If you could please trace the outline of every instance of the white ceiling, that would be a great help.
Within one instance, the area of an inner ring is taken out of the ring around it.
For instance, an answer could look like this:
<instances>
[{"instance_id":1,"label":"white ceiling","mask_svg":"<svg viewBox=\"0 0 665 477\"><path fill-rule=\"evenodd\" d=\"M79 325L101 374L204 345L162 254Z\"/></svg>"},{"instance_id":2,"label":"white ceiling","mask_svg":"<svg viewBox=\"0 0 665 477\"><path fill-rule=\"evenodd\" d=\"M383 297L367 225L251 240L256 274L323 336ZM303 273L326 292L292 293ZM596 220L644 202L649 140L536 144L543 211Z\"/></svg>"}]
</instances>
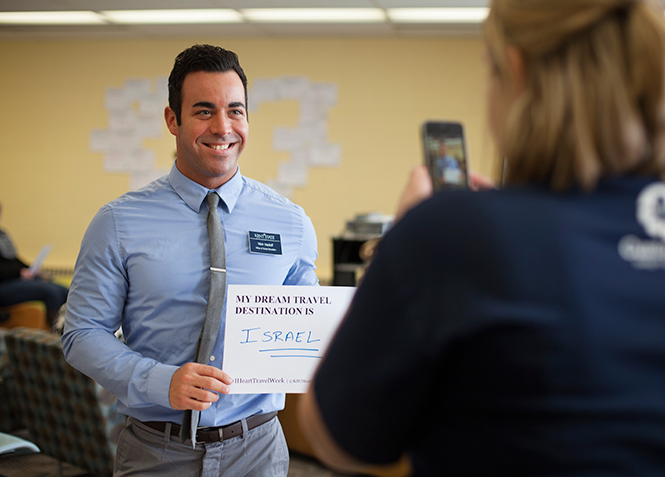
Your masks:
<instances>
[{"instance_id":1,"label":"white ceiling","mask_svg":"<svg viewBox=\"0 0 665 477\"><path fill-rule=\"evenodd\" d=\"M449 35L476 35L480 29L479 25L409 24L388 23L327 24L323 23L311 24L247 23L175 25L110 25L32 26L0 25L0 39L108 38L146 38L188 36L229 36L252 37L319 36L345 37L362 36L398 37ZM490 0L0 0L0 12L23 11L65 11L90 10L98 12L108 10L175 9L196 9L225 8L237 9L254 8L376 8L487 7Z\"/></svg>"}]
</instances>

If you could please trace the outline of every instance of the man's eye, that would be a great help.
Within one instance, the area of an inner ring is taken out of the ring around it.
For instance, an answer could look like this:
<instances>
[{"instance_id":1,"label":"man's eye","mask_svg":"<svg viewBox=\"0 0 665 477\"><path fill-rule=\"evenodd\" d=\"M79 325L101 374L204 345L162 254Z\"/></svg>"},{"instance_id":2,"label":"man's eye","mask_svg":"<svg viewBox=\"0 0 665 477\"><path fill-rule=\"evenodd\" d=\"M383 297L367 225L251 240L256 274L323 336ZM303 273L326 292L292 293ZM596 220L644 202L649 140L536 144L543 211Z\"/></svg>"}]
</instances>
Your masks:
<instances>
[{"instance_id":1,"label":"man's eye","mask_svg":"<svg viewBox=\"0 0 665 477\"><path fill-rule=\"evenodd\" d=\"M197 112L197 115L206 116L212 115L210 114L212 113L208 110L201 110Z\"/></svg>"}]
</instances>

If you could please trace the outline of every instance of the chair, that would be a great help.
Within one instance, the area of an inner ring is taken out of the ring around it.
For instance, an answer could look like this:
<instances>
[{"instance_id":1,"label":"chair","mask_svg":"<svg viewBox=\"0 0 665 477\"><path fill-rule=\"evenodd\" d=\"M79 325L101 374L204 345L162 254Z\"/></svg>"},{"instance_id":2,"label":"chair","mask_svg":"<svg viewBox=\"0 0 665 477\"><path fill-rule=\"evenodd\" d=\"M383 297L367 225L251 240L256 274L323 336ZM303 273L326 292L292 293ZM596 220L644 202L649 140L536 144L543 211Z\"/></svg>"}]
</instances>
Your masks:
<instances>
[{"instance_id":1,"label":"chair","mask_svg":"<svg viewBox=\"0 0 665 477\"><path fill-rule=\"evenodd\" d=\"M17 304L1 308L6 314L8 318L0 322L0 327L5 328L27 327L48 330L50 329L47 318L46 309L43 302L32 301Z\"/></svg>"},{"instance_id":2,"label":"chair","mask_svg":"<svg viewBox=\"0 0 665 477\"><path fill-rule=\"evenodd\" d=\"M15 431L26 428L22 421L20 406L15 386L14 374L6 351L5 340L4 338L9 329L0 327L0 425L0 432L6 433Z\"/></svg>"},{"instance_id":3,"label":"chair","mask_svg":"<svg viewBox=\"0 0 665 477\"><path fill-rule=\"evenodd\" d=\"M112 475L115 451L119 432L124 426L125 417L116 413L116 398L92 380L73 368L65 361L59 336L40 330L16 327L5 334L6 347L14 377L23 420L32 441L41 449L42 453L84 469L97 476Z\"/></svg>"},{"instance_id":4,"label":"chair","mask_svg":"<svg viewBox=\"0 0 665 477\"><path fill-rule=\"evenodd\" d=\"M10 432L24 427L20 413L19 405L14 388L14 379L4 347L4 336L9 329L24 327L49 330L46 308L43 302L37 301L30 301L0 308L0 397L0 432Z\"/></svg>"}]
</instances>

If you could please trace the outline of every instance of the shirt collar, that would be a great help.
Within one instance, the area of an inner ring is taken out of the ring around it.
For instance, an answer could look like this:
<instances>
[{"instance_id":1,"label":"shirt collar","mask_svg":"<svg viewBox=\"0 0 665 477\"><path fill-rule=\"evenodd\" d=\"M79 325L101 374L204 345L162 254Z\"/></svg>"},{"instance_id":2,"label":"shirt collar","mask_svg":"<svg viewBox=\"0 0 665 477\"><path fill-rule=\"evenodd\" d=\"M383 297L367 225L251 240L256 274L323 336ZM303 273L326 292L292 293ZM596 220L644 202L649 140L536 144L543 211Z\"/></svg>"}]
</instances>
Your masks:
<instances>
[{"instance_id":1,"label":"shirt collar","mask_svg":"<svg viewBox=\"0 0 665 477\"><path fill-rule=\"evenodd\" d=\"M202 204L210 190L195 182L185 176L179 171L174 163L169 174L169 182L175 191L190 208L198 213ZM228 213L232 212L239 198L244 182L239 168L232 178L224 184L215 190L220 197L222 202L222 206Z\"/></svg>"}]
</instances>

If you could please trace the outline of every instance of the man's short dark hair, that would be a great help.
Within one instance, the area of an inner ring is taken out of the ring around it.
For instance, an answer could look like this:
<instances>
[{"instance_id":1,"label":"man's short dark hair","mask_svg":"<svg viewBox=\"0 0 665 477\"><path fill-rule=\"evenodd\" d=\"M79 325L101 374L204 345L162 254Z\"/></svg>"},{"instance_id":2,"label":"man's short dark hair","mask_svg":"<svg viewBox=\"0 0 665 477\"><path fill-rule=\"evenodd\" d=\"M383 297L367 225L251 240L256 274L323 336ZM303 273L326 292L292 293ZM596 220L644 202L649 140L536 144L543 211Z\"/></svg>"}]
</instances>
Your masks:
<instances>
[{"instance_id":1,"label":"man's short dark hair","mask_svg":"<svg viewBox=\"0 0 665 477\"><path fill-rule=\"evenodd\" d=\"M234 52L215 46L204 44L197 44L183 51L177 56L168 80L169 100L169 105L175 114L178 126L181 124L182 98L182 87L186 76L190 73L201 71L210 72L220 72L235 71L241 79L245 94L245 107L247 107L247 79L244 72L239 63L238 57Z\"/></svg>"}]
</instances>

